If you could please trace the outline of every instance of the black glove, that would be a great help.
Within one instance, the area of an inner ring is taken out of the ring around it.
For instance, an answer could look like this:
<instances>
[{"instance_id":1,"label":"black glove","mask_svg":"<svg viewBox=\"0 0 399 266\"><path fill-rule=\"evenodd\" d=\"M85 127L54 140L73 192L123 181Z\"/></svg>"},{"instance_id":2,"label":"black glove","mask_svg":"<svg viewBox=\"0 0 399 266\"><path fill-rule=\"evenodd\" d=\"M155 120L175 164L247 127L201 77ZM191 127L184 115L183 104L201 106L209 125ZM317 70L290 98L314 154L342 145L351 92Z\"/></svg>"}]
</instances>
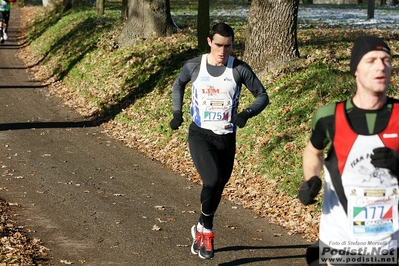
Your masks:
<instances>
[{"instance_id":1,"label":"black glove","mask_svg":"<svg viewBox=\"0 0 399 266\"><path fill-rule=\"evenodd\" d=\"M252 109L247 109L235 115L232 119L232 123L239 127L239 128L243 128L246 124L248 119L253 116L253 112Z\"/></svg>"},{"instance_id":2,"label":"black glove","mask_svg":"<svg viewBox=\"0 0 399 266\"><path fill-rule=\"evenodd\" d=\"M314 198L317 196L321 188L322 184L322 183L321 179L317 176L313 176L302 184L299 190L299 198L301 202L305 205L309 205L315 203L316 201Z\"/></svg>"},{"instance_id":3,"label":"black glove","mask_svg":"<svg viewBox=\"0 0 399 266\"><path fill-rule=\"evenodd\" d=\"M174 130L178 129L180 125L181 125L183 121L182 112L181 110L177 110L179 111L174 111L173 115L173 119L170 122L170 128L171 126L172 130Z\"/></svg>"},{"instance_id":4,"label":"black glove","mask_svg":"<svg viewBox=\"0 0 399 266\"><path fill-rule=\"evenodd\" d=\"M371 164L372 164L377 168L385 168L390 170L391 174L397 177L398 177L399 169L399 158L397 153L395 150L385 147L379 147L381 148L376 148L373 150L373 154L370 156L371 160Z\"/></svg>"}]
</instances>

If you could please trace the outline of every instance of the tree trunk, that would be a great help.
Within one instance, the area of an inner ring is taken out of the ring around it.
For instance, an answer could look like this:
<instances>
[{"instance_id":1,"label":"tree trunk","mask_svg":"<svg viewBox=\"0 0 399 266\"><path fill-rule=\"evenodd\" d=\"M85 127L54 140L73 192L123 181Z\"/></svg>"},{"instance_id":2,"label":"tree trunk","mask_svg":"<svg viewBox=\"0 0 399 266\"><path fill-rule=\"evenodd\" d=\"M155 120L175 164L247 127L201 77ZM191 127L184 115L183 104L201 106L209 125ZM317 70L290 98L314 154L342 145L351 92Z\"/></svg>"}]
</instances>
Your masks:
<instances>
[{"instance_id":1,"label":"tree trunk","mask_svg":"<svg viewBox=\"0 0 399 266\"><path fill-rule=\"evenodd\" d=\"M207 42L207 38L209 35L210 20L209 11L210 11L209 0L199 0L198 3L198 7L197 26L198 48L203 51L208 50L209 46Z\"/></svg>"},{"instance_id":2,"label":"tree trunk","mask_svg":"<svg viewBox=\"0 0 399 266\"><path fill-rule=\"evenodd\" d=\"M118 39L119 46L133 45L138 40L154 37L168 36L172 34L174 29L174 24L170 12L170 0L125 0L121 3L125 6L122 7L122 19L126 22Z\"/></svg>"},{"instance_id":3,"label":"tree trunk","mask_svg":"<svg viewBox=\"0 0 399 266\"><path fill-rule=\"evenodd\" d=\"M76 1L72 0L63 0L64 6L64 10L63 10L64 12L70 9L74 6L74 2Z\"/></svg>"},{"instance_id":4,"label":"tree trunk","mask_svg":"<svg viewBox=\"0 0 399 266\"><path fill-rule=\"evenodd\" d=\"M106 1L102 0L97 0L96 3L96 15L99 17L103 15L104 15L104 2Z\"/></svg>"},{"instance_id":5,"label":"tree trunk","mask_svg":"<svg viewBox=\"0 0 399 266\"><path fill-rule=\"evenodd\" d=\"M367 19L371 19L374 18L375 4L375 0L369 0L368 2L368 6Z\"/></svg>"},{"instance_id":6,"label":"tree trunk","mask_svg":"<svg viewBox=\"0 0 399 266\"><path fill-rule=\"evenodd\" d=\"M297 20L299 0L252 0L252 2L248 16L248 21L245 45L244 60L252 67L255 72L262 72L299 58L299 53L297 43Z\"/></svg>"}]
</instances>

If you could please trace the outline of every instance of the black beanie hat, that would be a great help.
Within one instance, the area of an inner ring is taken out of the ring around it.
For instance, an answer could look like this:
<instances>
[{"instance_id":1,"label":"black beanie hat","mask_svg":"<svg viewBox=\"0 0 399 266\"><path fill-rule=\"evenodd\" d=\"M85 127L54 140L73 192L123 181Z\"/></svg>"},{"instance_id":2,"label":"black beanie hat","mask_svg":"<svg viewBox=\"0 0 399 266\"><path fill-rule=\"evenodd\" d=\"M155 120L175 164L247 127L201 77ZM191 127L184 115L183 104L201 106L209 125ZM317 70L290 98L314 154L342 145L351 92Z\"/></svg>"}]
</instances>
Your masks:
<instances>
[{"instance_id":1,"label":"black beanie hat","mask_svg":"<svg viewBox=\"0 0 399 266\"><path fill-rule=\"evenodd\" d=\"M381 50L384 51L390 55L391 55L390 50L390 49L386 43L381 39L377 37L373 36L363 36L359 38L358 38L355 43L352 49L351 55L350 66L350 71L353 76L355 76L355 73L358 65L363 56L367 53L371 51L377 50Z\"/></svg>"}]
</instances>

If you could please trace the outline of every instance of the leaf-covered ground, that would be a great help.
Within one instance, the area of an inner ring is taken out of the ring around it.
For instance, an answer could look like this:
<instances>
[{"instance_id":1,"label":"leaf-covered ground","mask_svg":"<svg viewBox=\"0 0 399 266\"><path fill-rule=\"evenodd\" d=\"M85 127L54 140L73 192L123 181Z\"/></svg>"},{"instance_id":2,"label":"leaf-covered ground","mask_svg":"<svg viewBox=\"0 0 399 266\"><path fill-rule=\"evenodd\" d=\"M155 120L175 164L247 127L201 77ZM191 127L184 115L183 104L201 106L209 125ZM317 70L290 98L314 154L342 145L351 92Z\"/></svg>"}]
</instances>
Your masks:
<instances>
[{"instance_id":1,"label":"leaf-covered ground","mask_svg":"<svg viewBox=\"0 0 399 266\"><path fill-rule=\"evenodd\" d=\"M39 266L50 265L48 263L47 248L43 246L40 240L35 238L30 238L24 228L16 223L12 218L13 216L17 215L18 207L16 204L9 203L4 200L0 199L0 266L17 265L35 265Z\"/></svg>"}]
</instances>

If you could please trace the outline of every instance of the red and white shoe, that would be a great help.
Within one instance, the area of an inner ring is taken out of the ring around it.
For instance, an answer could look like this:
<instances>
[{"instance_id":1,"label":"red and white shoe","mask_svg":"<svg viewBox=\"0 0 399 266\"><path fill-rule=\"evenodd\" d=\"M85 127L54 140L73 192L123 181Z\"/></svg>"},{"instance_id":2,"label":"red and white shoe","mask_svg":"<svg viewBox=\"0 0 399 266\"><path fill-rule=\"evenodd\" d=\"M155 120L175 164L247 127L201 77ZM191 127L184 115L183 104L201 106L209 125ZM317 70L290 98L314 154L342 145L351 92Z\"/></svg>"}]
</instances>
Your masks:
<instances>
[{"instance_id":1,"label":"red and white shoe","mask_svg":"<svg viewBox=\"0 0 399 266\"><path fill-rule=\"evenodd\" d=\"M202 234L203 236L202 238L202 242L198 253L200 258L205 259L213 259L214 257L214 233L213 231L209 232L204 232L203 230Z\"/></svg>"}]
</instances>

